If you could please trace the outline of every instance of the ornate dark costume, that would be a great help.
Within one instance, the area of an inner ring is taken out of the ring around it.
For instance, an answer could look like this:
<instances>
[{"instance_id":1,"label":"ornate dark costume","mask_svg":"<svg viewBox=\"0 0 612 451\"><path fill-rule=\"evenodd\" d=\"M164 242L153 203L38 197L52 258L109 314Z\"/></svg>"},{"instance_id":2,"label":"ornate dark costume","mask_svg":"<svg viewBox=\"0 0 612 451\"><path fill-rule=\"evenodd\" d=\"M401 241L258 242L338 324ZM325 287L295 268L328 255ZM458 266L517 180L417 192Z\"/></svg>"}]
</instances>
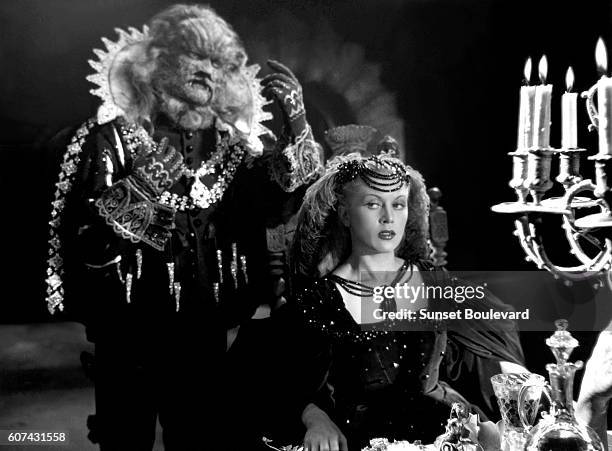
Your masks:
<instances>
[{"instance_id":1,"label":"ornate dark costume","mask_svg":"<svg viewBox=\"0 0 612 451\"><path fill-rule=\"evenodd\" d=\"M345 307L340 290L332 278L326 277L318 280L297 297L297 319L301 326L298 340L302 345L304 360L300 362L306 389L299 404L302 408L312 402L328 413L349 439L349 449L362 449L371 438L381 437L430 443L443 431L453 402L465 403L481 414L481 420L495 411L495 402L488 378L500 372L500 360L523 364L523 356L513 324L509 322L494 332L473 323L458 323L449 325L439 322L424 323L409 331L401 330L401 324L389 322L360 325L356 323ZM446 275L425 262L417 265L426 285L449 283ZM470 306L478 310L499 309L504 305L490 296Z\"/></svg>"},{"instance_id":2,"label":"ornate dark costume","mask_svg":"<svg viewBox=\"0 0 612 451\"><path fill-rule=\"evenodd\" d=\"M231 421L221 410L226 404L226 330L249 321L259 305L274 302L267 230L284 223L302 194L300 187L316 178L321 167L319 150L305 121L300 87L292 73L276 63L285 73L270 75L263 91L281 103L290 96L290 105L281 105L287 116L285 135L265 151L259 137L269 132L260 123L272 117L261 109L265 104L255 66L245 66L246 57L232 29L208 7L176 5L154 17L151 30L122 32L117 43L105 41L107 51L95 51L100 60L90 62L97 72L88 78L100 87L95 91L104 101L97 118L87 121L75 133L64 155L52 209L47 299L50 312L67 305L70 316L85 323L89 339L97 344L92 371L96 386L96 417L90 418L91 438L105 449L152 449L157 416L163 428L165 449L215 449L228 439L222 432ZM142 114L142 107L150 104L138 96L148 89L156 107ZM147 82L137 89L127 74L133 72ZM194 105L185 107L185 98L193 99Z\"/></svg>"}]
</instances>

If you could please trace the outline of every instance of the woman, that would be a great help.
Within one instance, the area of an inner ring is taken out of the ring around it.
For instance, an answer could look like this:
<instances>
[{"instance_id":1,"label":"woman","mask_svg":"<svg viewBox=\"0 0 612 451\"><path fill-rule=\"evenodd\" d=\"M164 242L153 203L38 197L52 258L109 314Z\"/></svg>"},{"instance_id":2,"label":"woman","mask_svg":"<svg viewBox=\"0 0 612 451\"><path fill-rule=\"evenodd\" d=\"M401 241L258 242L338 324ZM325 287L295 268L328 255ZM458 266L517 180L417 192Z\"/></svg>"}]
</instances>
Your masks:
<instances>
[{"instance_id":1,"label":"woman","mask_svg":"<svg viewBox=\"0 0 612 451\"><path fill-rule=\"evenodd\" d=\"M459 401L469 406L474 399L490 406L492 392L481 392L479 381L501 371L501 363L506 362L523 371L523 356L511 323L497 332L469 330L473 324L450 331L439 321L394 321L390 313L410 309L435 310L431 299L396 295L383 296L375 287L434 286L452 283L442 271L433 271L428 261L428 200L422 175L389 154L398 148L395 141L387 137L376 147L380 155L365 157L361 154L371 143L373 131L357 126L345 126L328 132L329 141L345 152L361 151L336 158L329 166L325 175L309 188L299 214L293 249L293 265L299 279L314 278L296 297L295 310L302 327L299 331L302 343L300 393L301 418L306 430L304 445L310 451L360 449L373 437L430 441L443 432L452 402ZM466 397L459 394L444 379L460 383ZM453 309L452 302L437 302L436 310ZM471 387L463 386L466 380L471 381Z\"/></svg>"}]
</instances>

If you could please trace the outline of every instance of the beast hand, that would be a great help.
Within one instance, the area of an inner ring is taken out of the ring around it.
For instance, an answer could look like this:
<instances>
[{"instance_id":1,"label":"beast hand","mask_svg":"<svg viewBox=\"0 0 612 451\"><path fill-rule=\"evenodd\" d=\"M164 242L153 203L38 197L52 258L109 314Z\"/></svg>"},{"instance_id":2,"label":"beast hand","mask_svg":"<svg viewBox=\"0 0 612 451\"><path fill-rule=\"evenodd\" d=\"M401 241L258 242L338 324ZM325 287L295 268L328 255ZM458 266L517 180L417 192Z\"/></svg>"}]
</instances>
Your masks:
<instances>
[{"instance_id":1,"label":"beast hand","mask_svg":"<svg viewBox=\"0 0 612 451\"><path fill-rule=\"evenodd\" d=\"M262 81L264 95L269 98L275 99L279 104L284 113L284 121L293 138L297 138L303 134L307 127L303 97L302 88L297 78L290 69L277 61L269 60L268 65L276 72L265 77Z\"/></svg>"},{"instance_id":2,"label":"beast hand","mask_svg":"<svg viewBox=\"0 0 612 451\"><path fill-rule=\"evenodd\" d=\"M132 177L140 181L143 188L147 188L151 191L153 195L159 195L165 190L169 188L179 179L183 172L184 168L182 155L175 150L172 146L168 145L166 137L159 144L154 152L138 155L134 162L133 172Z\"/></svg>"}]
</instances>

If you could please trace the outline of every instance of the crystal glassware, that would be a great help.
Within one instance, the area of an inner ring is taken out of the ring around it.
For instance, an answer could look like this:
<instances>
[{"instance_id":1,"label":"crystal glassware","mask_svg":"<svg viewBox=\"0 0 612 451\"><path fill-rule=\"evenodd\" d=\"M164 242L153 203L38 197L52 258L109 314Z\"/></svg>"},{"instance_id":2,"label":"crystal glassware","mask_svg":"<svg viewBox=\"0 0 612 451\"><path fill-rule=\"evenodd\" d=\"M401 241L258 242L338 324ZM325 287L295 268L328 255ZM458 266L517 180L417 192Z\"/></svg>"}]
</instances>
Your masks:
<instances>
[{"instance_id":1,"label":"crystal glassware","mask_svg":"<svg viewBox=\"0 0 612 451\"><path fill-rule=\"evenodd\" d=\"M581 369L584 364L580 361L570 363L566 361L579 342L566 330L568 324L566 320L559 320L555 322L557 331L545 342L551 349L557 361L557 364L548 364L546 368L549 372L551 393L551 409L536 426L531 429L527 435L524 450L529 451L545 451L549 450L570 451L578 450L585 451L603 451L603 444L596 432L588 426L577 421L574 414L573 405L573 383L576 370ZM519 404L522 400L519 395Z\"/></svg>"},{"instance_id":2,"label":"crystal glassware","mask_svg":"<svg viewBox=\"0 0 612 451\"><path fill-rule=\"evenodd\" d=\"M523 448L527 435L527 431L535 422L540 405L540 401L545 385L545 378L541 375L530 373L508 373L494 375L491 380L500 411L503 424L503 431L501 439L501 451L513 451ZM519 401L522 396L522 402Z\"/></svg>"}]
</instances>

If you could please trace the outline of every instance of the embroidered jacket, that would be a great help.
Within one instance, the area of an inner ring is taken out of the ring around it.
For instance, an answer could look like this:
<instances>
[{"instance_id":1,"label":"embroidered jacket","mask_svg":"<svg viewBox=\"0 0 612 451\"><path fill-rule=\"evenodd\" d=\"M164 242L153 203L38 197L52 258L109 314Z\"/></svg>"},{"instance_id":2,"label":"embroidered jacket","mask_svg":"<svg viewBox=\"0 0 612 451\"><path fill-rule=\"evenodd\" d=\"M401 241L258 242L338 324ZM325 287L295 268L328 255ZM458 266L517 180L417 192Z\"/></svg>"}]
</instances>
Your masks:
<instances>
[{"instance_id":1,"label":"embroidered jacket","mask_svg":"<svg viewBox=\"0 0 612 451\"><path fill-rule=\"evenodd\" d=\"M266 237L276 235L265 231L280 227L297 211L305 186L316 178L322 169L320 147L311 138L255 159L247 157L238 160L234 176L219 201L207 208L185 207L192 181L184 176L169 189L165 198L157 199L131 192L126 201L126 177L131 174L135 147L125 132L125 122L121 118L105 125L89 124L79 130L65 155L59 182L64 184L55 199L51 239L58 240L51 245L50 256L48 303L51 311L60 306L65 292L71 305L86 322L95 323L102 311L110 311L118 304L143 312L153 308L166 313L207 311L229 328L250 317L257 306L272 299L268 247L278 250L278 236L268 245ZM182 156L187 167L195 170L216 151L217 138L215 129L193 132L179 129L163 119L156 124L153 139L158 142L165 137ZM165 241L157 234L143 233L143 224L155 224L160 231L173 222L171 237ZM96 302L82 298L103 285L103 293ZM215 182L214 178L202 181L209 187ZM70 295L74 294L80 293L81 300Z\"/></svg>"}]
</instances>

